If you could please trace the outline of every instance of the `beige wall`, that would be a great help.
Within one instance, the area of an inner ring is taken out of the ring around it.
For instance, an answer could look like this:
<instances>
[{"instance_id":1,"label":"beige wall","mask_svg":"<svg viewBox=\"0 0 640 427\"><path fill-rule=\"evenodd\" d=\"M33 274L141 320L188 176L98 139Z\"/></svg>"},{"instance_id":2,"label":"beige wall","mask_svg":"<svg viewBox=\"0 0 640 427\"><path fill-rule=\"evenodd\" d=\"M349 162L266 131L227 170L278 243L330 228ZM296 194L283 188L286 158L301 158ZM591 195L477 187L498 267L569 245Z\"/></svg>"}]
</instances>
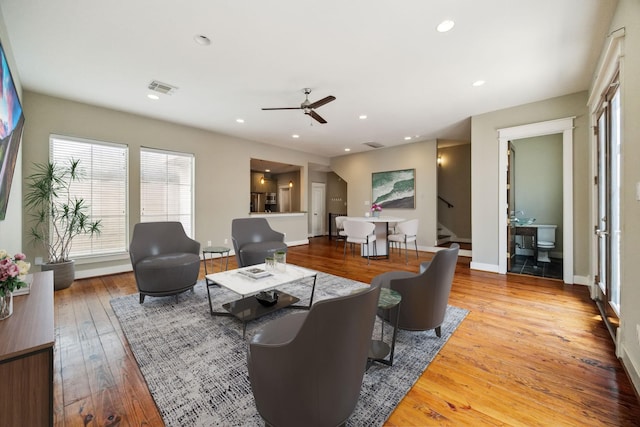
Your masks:
<instances>
[{"instance_id":1,"label":"beige wall","mask_svg":"<svg viewBox=\"0 0 640 427\"><path fill-rule=\"evenodd\" d=\"M622 166L621 213L622 230L621 247L621 322L620 336L622 358L628 370L632 375L636 389L640 392L640 325L640 281L640 264L637 257L640 252L640 202L636 200L636 186L640 181L640 127L638 123L640 116L640 2L636 0L620 0L610 28L610 33L624 26L625 31L624 44L624 55L621 80L622 120Z\"/></svg>"},{"instance_id":2,"label":"beige wall","mask_svg":"<svg viewBox=\"0 0 640 427\"><path fill-rule=\"evenodd\" d=\"M416 168L416 189L415 197L416 209L385 209L381 215L388 216L394 216L410 219L416 218L420 220L419 231L417 242L419 246L426 249L434 247L437 237L437 181L436 166L437 142L433 140L404 145L393 148L379 149L367 152L332 158L331 163L332 168L347 184L348 207L347 212L349 216L362 216L369 211L372 194L372 173L386 171ZM365 201L370 202L365 206Z\"/></svg>"},{"instance_id":3,"label":"beige wall","mask_svg":"<svg viewBox=\"0 0 640 427\"><path fill-rule=\"evenodd\" d=\"M22 144L21 142L16 162L5 219L0 222L0 249L5 249L8 253L13 254L23 251L22 238L21 229L22 231L22 188L21 184L22 174ZM24 109L24 102L20 78L18 74L5 24L1 9L0 12L0 38L17 91ZM27 115L25 127L29 125L29 118Z\"/></svg>"},{"instance_id":4,"label":"beige wall","mask_svg":"<svg viewBox=\"0 0 640 427\"><path fill-rule=\"evenodd\" d=\"M472 117L472 238L473 242L472 257L472 266L480 266L485 269L497 268L499 255L498 244L498 219L507 211L498 207L498 186L499 182L498 153L498 129L575 116L574 125L573 157L574 209L574 275L588 277L590 273L590 240L592 233L589 215L591 203L591 185L589 133L589 123L587 113L587 91L488 113Z\"/></svg>"},{"instance_id":5,"label":"beige wall","mask_svg":"<svg viewBox=\"0 0 640 427\"><path fill-rule=\"evenodd\" d=\"M328 165L328 159L304 153L222 135L207 131L44 95L25 90L24 95L25 112L28 118L23 141L23 159L24 175L31 173L31 165L35 162L46 162L48 158L49 137L51 133L125 144L129 147L129 222L130 232L139 220L140 203L139 174L139 150L140 146L171 150L178 150L195 154L195 238L202 243L210 240L217 245L224 244L224 239L230 241L231 219L238 217L247 217L249 212L250 158L256 158L302 165L299 181L302 189L306 187L308 163ZM307 242L307 222L306 214L279 222L274 228L287 233L287 242ZM129 264L127 259L105 263L78 265L78 271L81 278L83 270L99 268L101 273L121 270L121 266ZM24 249L30 258L44 253L26 244ZM304 211L307 205L307 194L303 191L299 204Z\"/></svg>"},{"instance_id":6,"label":"beige wall","mask_svg":"<svg viewBox=\"0 0 640 427\"><path fill-rule=\"evenodd\" d=\"M450 209L447 204L442 201L438 201L438 222L454 233L458 239L471 239L471 147L470 143L442 146L448 142L439 140L438 156L442 160L437 172L438 180L438 195L454 206Z\"/></svg>"}]
</instances>

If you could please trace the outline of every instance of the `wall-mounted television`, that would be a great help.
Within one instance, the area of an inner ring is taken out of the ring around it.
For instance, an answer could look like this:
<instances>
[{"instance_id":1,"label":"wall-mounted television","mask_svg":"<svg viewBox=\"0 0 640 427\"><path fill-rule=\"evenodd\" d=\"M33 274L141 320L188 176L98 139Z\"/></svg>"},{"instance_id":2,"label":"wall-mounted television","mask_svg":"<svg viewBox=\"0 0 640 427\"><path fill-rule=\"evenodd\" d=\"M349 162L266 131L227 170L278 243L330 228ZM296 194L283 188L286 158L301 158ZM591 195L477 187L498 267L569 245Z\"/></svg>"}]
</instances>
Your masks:
<instances>
[{"instance_id":1,"label":"wall-mounted television","mask_svg":"<svg viewBox=\"0 0 640 427\"><path fill-rule=\"evenodd\" d=\"M0 58L1 62L0 75L0 221L5 219L11 186L24 124L24 116L17 92L8 64L4 49L0 42Z\"/></svg>"}]
</instances>

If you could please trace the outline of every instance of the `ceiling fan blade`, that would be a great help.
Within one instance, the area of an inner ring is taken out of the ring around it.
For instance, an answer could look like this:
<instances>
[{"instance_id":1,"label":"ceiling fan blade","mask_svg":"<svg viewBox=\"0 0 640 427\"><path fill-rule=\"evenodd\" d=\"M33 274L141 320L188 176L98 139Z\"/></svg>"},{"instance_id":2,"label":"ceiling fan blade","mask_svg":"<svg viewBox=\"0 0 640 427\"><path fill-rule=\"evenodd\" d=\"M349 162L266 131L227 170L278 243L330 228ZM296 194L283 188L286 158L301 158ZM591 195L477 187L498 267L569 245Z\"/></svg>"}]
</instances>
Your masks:
<instances>
[{"instance_id":1,"label":"ceiling fan blade","mask_svg":"<svg viewBox=\"0 0 640 427\"><path fill-rule=\"evenodd\" d=\"M324 105L336 99L334 96L328 96L324 98L308 105L308 108L314 109Z\"/></svg>"},{"instance_id":2,"label":"ceiling fan blade","mask_svg":"<svg viewBox=\"0 0 640 427\"><path fill-rule=\"evenodd\" d=\"M262 108L262 110L298 110L302 108L300 107L283 107L279 108Z\"/></svg>"},{"instance_id":3,"label":"ceiling fan blade","mask_svg":"<svg viewBox=\"0 0 640 427\"><path fill-rule=\"evenodd\" d=\"M324 124L328 122L314 111L312 110L307 111L309 112L305 112L305 114L309 115L314 119L320 123Z\"/></svg>"}]
</instances>

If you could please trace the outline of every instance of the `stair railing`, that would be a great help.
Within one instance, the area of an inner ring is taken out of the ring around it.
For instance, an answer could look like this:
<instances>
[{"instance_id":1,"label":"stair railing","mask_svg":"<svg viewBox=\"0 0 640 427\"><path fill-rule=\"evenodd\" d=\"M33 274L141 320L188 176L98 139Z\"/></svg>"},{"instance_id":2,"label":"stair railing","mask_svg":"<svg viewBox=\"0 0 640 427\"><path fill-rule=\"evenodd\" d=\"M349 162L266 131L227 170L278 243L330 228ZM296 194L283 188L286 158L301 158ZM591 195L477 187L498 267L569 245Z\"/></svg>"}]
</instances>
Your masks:
<instances>
[{"instance_id":1,"label":"stair railing","mask_svg":"<svg viewBox=\"0 0 640 427\"><path fill-rule=\"evenodd\" d=\"M446 204L448 208L452 208L455 206L452 204L451 203L440 196L438 196L438 199L445 203Z\"/></svg>"}]
</instances>

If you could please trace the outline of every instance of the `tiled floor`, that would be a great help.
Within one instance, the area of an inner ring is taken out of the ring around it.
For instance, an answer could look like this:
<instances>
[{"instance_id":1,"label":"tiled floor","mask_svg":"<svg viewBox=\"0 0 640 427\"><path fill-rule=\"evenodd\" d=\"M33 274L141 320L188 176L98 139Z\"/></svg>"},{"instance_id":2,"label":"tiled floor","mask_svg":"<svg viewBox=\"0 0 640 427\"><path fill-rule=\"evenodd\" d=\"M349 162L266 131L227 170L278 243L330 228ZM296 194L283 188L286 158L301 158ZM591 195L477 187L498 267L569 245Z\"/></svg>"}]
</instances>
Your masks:
<instances>
[{"instance_id":1,"label":"tiled floor","mask_svg":"<svg viewBox=\"0 0 640 427\"><path fill-rule=\"evenodd\" d=\"M512 261L510 273L524 274L548 278L559 279L563 279L563 266L562 259L551 258L551 263L539 262L534 266L533 256L520 255L516 255Z\"/></svg>"}]
</instances>

